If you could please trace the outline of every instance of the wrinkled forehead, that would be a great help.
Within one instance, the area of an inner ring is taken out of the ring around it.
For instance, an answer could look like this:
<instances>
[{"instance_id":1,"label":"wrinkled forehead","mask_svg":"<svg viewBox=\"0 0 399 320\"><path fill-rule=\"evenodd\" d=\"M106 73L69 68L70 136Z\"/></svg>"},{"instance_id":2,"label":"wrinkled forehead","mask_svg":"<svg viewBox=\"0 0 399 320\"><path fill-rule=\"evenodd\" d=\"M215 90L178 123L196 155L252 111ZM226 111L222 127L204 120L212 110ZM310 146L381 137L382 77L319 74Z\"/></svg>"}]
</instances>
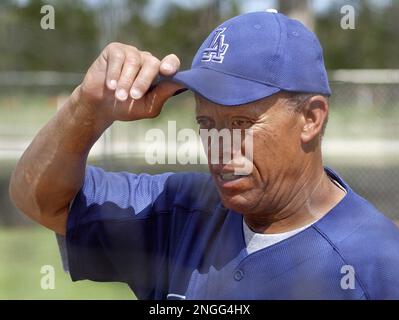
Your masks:
<instances>
[{"instance_id":1,"label":"wrinkled forehead","mask_svg":"<svg viewBox=\"0 0 399 320\"><path fill-rule=\"evenodd\" d=\"M253 118L259 117L266 112L272 107L278 103L282 103L282 95L278 94L259 100L246 104L234 106L227 106L214 103L195 93L196 113L197 116L204 115L213 115L228 116L232 115L237 116L245 116Z\"/></svg>"}]
</instances>

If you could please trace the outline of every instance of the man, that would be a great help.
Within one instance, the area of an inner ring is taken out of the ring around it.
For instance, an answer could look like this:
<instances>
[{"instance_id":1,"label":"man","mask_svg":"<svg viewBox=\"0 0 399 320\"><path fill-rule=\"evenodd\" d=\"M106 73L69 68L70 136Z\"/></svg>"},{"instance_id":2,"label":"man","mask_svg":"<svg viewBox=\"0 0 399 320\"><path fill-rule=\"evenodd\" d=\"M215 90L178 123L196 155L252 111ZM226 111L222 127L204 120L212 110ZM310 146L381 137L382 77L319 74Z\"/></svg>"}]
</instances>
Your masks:
<instances>
[{"instance_id":1,"label":"man","mask_svg":"<svg viewBox=\"0 0 399 320\"><path fill-rule=\"evenodd\" d=\"M175 55L168 55L160 61L149 53L118 42L108 45L89 69L81 85L76 88L67 102L37 135L20 160L11 178L10 195L17 206L32 219L66 237L69 270L73 280L116 281L126 282L140 299L376 299L399 298L399 233L396 227L370 204L359 196L333 171L322 166L321 140L327 120L329 88L320 45L316 37L299 22L273 12L258 12L239 16L225 22L211 33L197 52L190 70L178 73L179 61ZM87 156L96 139L116 120L129 121L157 117L165 101L185 87L196 92L197 119L201 129L252 130L253 157L243 159L252 163L252 172L238 175L235 161L209 163L210 175L199 173L168 173L157 175L106 172L102 169L86 165ZM164 79L156 85L150 86L159 74Z\"/></svg>"}]
</instances>

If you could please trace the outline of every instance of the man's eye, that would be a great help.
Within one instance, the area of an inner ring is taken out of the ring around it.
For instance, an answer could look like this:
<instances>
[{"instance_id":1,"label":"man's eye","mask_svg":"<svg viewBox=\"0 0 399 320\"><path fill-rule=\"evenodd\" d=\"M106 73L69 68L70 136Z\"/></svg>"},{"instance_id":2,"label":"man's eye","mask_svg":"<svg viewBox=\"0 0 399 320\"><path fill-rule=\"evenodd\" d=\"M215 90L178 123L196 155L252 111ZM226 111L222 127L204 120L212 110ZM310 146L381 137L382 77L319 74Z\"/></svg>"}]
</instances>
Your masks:
<instances>
[{"instance_id":1,"label":"man's eye","mask_svg":"<svg viewBox=\"0 0 399 320\"><path fill-rule=\"evenodd\" d=\"M209 120L207 119L197 119L197 122L201 129L202 128L210 128L211 124Z\"/></svg>"},{"instance_id":2,"label":"man's eye","mask_svg":"<svg viewBox=\"0 0 399 320\"><path fill-rule=\"evenodd\" d=\"M232 126L233 128L242 129L246 129L252 126L252 122L246 119L236 119L232 121Z\"/></svg>"}]
</instances>

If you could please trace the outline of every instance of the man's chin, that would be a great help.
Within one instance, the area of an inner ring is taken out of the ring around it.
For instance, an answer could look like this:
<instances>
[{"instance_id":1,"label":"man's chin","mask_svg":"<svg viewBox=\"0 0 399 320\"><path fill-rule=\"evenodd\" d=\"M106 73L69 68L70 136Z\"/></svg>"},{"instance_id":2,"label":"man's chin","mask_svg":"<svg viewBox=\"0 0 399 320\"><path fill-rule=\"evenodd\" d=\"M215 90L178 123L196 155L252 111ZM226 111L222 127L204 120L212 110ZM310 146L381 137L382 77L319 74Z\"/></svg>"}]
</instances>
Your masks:
<instances>
[{"instance_id":1,"label":"man's chin","mask_svg":"<svg viewBox=\"0 0 399 320\"><path fill-rule=\"evenodd\" d=\"M224 207L225 207L236 212L241 213L249 212L252 210L255 205L254 201L250 201L250 200L245 198L240 194L236 195L230 196L225 195L221 195L221 201Z\"/></svg>"}]
</instances>

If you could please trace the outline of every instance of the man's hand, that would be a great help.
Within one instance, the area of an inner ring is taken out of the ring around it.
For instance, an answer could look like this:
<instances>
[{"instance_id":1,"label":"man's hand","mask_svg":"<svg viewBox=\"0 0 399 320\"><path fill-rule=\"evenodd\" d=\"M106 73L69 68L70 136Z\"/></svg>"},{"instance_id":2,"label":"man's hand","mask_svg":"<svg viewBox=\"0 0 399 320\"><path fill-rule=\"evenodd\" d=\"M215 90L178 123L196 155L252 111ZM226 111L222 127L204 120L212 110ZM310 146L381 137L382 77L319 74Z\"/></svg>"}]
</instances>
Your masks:
<instances>
[{"instance_id":1,"label":"man's hand","mask_svg":"<svg viewBox=\"0 0 399 320\"><path fill-rule=\"evenodd\" d=\"M92 146L106 128L116 120L129 121L156 117L160 112L164 102L182 87L174 82L163 81L150 90L150 86L159 74L166 76L173 75L179 68L179 59L174 55L168 55L161 62L149 53L140 51L134 47L117 43L112 43L106 47L88 71L82 84L76 88L66 103L46 125L40 130L19 161L10 181L10 197L21 211L34 220L60 234L65 234L67 217L71 201L83 184L87 157Z\"/></svg>"},{"instance_id":2,"label":"man's hand","mask_svg":"<svg viewBox=\"0 0 399 320\"><path fill-rule=\"evenodd\" d=\"M170 76L177 72L180 66L180 62L177 56L173 54L167 55L161 61L148 52L141 51L134 47L119 43L110 43L103 51L89 69L82 83L74 93L76 103L88 109L90 113L94 113L110 125L114 120L131 121L158 116L165 101L173 95L181 86L172 82L162 81L149 91L152 84L158 75Z\"/></svg>"}]
</instances>

